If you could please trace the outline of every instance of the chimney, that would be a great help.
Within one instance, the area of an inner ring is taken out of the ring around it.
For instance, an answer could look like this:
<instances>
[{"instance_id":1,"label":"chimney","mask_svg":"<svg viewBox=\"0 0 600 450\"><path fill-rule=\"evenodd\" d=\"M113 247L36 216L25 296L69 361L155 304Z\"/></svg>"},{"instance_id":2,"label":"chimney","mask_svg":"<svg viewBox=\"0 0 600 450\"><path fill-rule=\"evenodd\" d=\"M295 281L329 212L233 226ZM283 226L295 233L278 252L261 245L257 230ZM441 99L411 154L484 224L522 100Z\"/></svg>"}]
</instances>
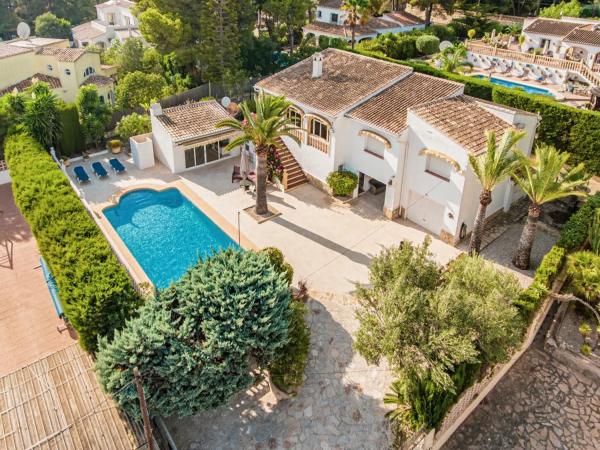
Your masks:
<instances>
[{"instance_id":1,"label":"chimney","mask_svg":"<svg viewBox=\"0 0 600 450\"><path fill-rule=\"evenodd\" d=\"M155 103L150 106L150 115L156 117L162 115L162 107L160 103Z\"/></svg>"},{"instance_id":2,"label":"chimney","mask_svg":"<svg viewBox=\"0 0 600 450\"><path fill-rule=\"evenodd\" d=\"M313 78L318 78L322 76L323 72L323 56L321 53L317 53L313 56L312 77Z\"/></svg>"}]
</instances>

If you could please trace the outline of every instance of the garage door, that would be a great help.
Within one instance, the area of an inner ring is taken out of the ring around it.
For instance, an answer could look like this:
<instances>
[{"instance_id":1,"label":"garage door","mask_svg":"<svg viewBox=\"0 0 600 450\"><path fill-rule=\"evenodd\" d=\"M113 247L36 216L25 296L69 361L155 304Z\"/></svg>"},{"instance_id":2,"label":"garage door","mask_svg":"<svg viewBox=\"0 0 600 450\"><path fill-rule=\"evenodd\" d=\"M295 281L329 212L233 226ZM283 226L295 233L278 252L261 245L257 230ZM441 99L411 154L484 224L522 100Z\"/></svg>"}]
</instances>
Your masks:
<instances>
[{"instance_id":1,"label":"garage door","mask_svg":"<svg viewBox=\"0 0 600 450\"><path fill-rule=\"evenodd\" d=\"M407 218L438 236L442 229L444 214L444 207L428 198L412 191L410 192L407 214Z\"/></svg>"}]
</instances>

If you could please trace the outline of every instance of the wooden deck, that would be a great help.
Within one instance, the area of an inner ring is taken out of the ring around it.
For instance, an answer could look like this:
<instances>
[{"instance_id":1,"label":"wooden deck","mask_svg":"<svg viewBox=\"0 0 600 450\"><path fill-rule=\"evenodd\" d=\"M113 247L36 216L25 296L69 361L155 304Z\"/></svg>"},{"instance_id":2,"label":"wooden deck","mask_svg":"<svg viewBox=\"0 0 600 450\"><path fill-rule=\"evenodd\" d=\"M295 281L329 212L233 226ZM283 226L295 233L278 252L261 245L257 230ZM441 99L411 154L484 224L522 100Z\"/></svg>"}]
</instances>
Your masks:
<instances>
[{"instance_id":1,"label":"wooden deck","mask_svg":"<svg viewBox=\"0 0 600 450\"><path fill-rule=\"evenodd\" d=\"M110 398L102 392L93 372L93 362L90 356L74 344L0 378L0 450L30 449L35 450L123 450L142 449L146 446L136 426L136 434L126 416L122 414Z\"/></svg>"}]
</instances>

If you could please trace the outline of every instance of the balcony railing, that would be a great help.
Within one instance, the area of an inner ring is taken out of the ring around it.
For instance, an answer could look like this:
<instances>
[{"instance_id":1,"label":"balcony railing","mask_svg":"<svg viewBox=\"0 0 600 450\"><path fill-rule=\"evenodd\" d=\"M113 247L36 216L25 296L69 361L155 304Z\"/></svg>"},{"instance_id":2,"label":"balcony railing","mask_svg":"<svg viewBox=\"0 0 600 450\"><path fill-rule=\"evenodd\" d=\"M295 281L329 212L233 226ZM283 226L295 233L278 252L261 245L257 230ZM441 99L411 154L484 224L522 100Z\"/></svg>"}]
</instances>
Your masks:
<instances>
[{"instance_id":1,"label":"balcony railing","mask_svg":"<svg viewBox=\"0 0 600 450\"><path fill-rule=\"evenodd\" d=\"M308 134L307 139L307 145L314 147L322 152L327 154L329 149L329 141L321 138L321 137L314 135Z\"/></svg>"},{"instance_id":2,"label":"balcony railing","mask_svg":"<svg viewBox=\"0 0 600 450\"><path fill-rule=\"evenodd\" d=\"M306 130L300 128L296 128L296 129L291 130L291 134L295 136L299 141L300 143L304 143L304 138L306 131Z\"/></svg>"},{"instance_id":3,"label":"balcony railing","mask_svg":"<svg viewBox=\"0 0 600 450\"><path fill-rule=\"evenodd\" d=\"M590 81L593 85L600 86L600 74L595 73L587 66L583 62L579 62L539 55L505 49L480 43L468 42L467 49L473 53L481 54L491 56L527 63L545 66L552 68L574 71L579 73Z\"/></svg>"}]
</instances>

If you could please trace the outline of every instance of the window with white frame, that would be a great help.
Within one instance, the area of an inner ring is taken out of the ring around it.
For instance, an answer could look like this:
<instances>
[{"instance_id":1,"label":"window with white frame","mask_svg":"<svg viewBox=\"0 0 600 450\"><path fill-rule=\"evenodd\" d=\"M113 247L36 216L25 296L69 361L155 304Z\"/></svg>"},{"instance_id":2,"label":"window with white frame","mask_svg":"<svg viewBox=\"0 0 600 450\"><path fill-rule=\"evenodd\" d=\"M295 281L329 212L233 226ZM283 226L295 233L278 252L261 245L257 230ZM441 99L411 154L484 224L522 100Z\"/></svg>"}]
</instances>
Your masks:
<instances>
[{"instance_id":1,"label":"window with white frame","mask_svg":"<svg viewBox=\"0 0 600 450\"><path fill-rule=\"evenodd\" d=\"M339 17L337 13L331 13L331 23L335 23L336 24L338 23L338 19Z\"/></svg>"},{"instance_id":2,"label":"window with white frame","mask_svg":"<svg viewBox=\"0 0 600 450\"><path fill-rule=\"evenodd\" d=\"M95 71L95 69L93 67L89 66L84 70L84 77L86 77L94 73Z\"/></svg>"},{"instance_id":3,"label":"window with white frame","mask_svg":"<svg viewBox=\"0 0 600 450\"><path fill-rule=\"evenodd\" d=\"M380 139L376 139L371 136L365 136L365 144L364 148L367 152L379 157L383 158L385 149L385 143Z\"/></svg>"},{"instance_id":4,"label":"window with white frame","mask_svg":"<svg viewBox=\"0 0 600 450\"><path fill-rule=\"evenodd\" d=\"M329 131L328 130L328 125L321 121L317 119L313 118L311 121L310 132L312 135L322 138L320 139L328 140Z\"/></svg>"},{"instance_id":5,"label":"window with white frame","mask_svg":"<svg viewBox=\"0 0 600 450\"><path fill-rule=\"evenodd\" d=\"M65 69L65 73L68 77L69 75L70 77L71 73L70 69Z\"/></svg>"},{"instance_id":6,"label":"window with white frame","mask_svg":"<svg viewBox=\"0 0 600 450\"><path fill-rule=\"evenodd\" d=\"M445 180L449 182L452 171L452 167L448 162L436 157L429 155L426 162L426 172Z\"/></svg>"},{"instance_id":7,"label":"window with white frame","mask_svg":"<svg viewBox=\"0 0 600 450\"><path fill-rule=\"evenodd\" d=\"M317 16L318 18L322 18L322 12L321 10L317 10Z\"/></svg>"},{"instance_id":8,"label":"window with white frame","mask_svg":"<svg viewBox=\"0 0 600 450\"><path fill-rule=\"evenodd\" d=\"M291 121L293 126L300 128L302 128L302 115L299 111L294 108L289 108L288 111L287 115L290 120Z\"/></svg>"},{"instance_id":9,"label":"window with white frame","mask_svg":"<svg viewBox=\"0 0 600 450\"><path fill-rule=\"evenodd\" d=\"M224 150L229 143L228 139L227 139L207 144L204 144L189 148L184 150L185 160L185 167L190 168L204 165L229 156L229 153Z\"/></svg>"}]
</instances>

